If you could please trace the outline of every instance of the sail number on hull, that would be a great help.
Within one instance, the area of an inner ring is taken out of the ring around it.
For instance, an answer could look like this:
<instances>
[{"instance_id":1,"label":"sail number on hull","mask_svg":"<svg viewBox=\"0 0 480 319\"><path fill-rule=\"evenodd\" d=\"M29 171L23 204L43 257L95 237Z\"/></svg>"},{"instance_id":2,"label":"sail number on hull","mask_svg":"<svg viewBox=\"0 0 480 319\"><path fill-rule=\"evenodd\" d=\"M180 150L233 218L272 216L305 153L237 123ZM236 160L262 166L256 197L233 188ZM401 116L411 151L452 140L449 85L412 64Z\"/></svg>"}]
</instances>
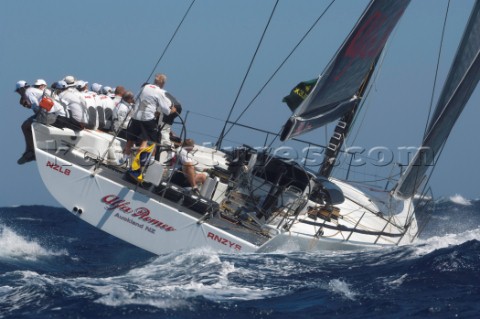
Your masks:
<instances>
[{"instance_id":1,"label":"sail number on hull","mask_svg":"<svg viewBox=\"0 0 480 319\"><path fill-rule=\"evenodd\" d=\"M69 176L71 172L71 170L70 169L66 169L61 166L63 165L56 164L49 161L47 161L46 166L54 170L67 176Z\"/></svg>"}]
</instances>

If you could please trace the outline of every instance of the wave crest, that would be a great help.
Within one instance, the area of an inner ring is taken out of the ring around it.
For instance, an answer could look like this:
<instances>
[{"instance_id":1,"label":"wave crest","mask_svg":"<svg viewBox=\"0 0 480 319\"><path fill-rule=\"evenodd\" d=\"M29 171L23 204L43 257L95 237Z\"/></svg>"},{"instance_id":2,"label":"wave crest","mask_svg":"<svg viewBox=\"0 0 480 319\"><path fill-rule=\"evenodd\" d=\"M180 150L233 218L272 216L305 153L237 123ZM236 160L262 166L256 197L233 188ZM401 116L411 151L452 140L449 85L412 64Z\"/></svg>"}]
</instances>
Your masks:
<instances>
[{"instance_id":1,"label":"wave crest","mask_svg":"<svg viewBox=\"0 0 480 319\"><path fill-rule=\"evenodd\" d=\"M461 195L460 194L456 194L456 195L450 197L449 199L454 203L465 206L470 206L472 205L471 201L465 198Z\"/></svg>"},{"instance_id":2,"label":"wave crest","mask_svg":"<svg viewBox=\"0 0 480 319\"><path fill-rule=\"evenodd\" d=\"M36 260L40 257L52 256L67 255L68 253L63 249L58 251L54 251L47 249L43 248L39 243L27 239L18 234L11 229L5 226L0 226L0 258L7 258L22 259L30 261Z\"/></svg>"}]
</instances>

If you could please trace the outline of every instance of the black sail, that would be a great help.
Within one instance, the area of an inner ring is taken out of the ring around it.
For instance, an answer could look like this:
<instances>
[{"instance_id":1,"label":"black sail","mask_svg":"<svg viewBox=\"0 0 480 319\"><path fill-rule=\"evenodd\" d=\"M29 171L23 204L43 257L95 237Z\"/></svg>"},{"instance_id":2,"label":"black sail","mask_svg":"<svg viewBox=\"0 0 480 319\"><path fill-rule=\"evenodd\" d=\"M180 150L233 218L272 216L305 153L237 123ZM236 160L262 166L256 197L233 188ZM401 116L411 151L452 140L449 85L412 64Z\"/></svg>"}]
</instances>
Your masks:
<instances>
[{"instance_id":1,"label":"black sail","mask_svg":"<svg viewBox=\"0 0 480 319\"><path fill-rule=\"evenodd\" d=\"M358 100L356 94L370 70L373 64L381 53L389 36L411 0L373 0L369 5L341 47L327 67L310 94L295 111L285 125L281 134L282 141L302 134L324 125L339 118L351 110Z\"/></svg>"},{"instance_id":2,"label":"black sail","mask_svg":"<svg viewBox=\"0 0 480 319\"><path fill-rule=\"evenodd\" d=\"M433 165L449 135L455 123L462 112L471 95L475 89L480 79L480 1L476 1L458 49L453 63L438 102L433 116L420 149L415 155L402 177L395 187L395 194L400 197L407 198L413 196L417 191L419 187L425 179L428 168Z\"/></svg>"}]
</instances>

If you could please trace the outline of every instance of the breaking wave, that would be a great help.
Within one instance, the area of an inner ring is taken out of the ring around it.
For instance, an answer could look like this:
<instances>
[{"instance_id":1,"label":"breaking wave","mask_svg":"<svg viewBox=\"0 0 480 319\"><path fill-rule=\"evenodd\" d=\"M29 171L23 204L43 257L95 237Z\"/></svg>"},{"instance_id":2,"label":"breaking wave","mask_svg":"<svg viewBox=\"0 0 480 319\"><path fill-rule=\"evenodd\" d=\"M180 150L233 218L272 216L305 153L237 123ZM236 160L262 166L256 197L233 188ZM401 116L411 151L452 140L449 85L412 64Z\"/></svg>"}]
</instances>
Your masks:
<instances>
[{"instance_id":1,"label":"breaking wave","mask_svg":"<svg viewBox=\"0 0 480 319\"><path fill-rule=\"evenodd\" d=\"M36 242L28 239L18 234L10 228L0 225L0 258L11 258L22 259L30 261L34 261L41 257L67 255L68 253L65 249L55 250L46 249Z\"/></svg>"},{"instance_id":2,"label":"breaking wave","mask_svg":"<svg viewBox=\"0 0 480 319\"><path fill-rule=\"evenodd\" d=\"M207 317L250 318L293 318L330 317L335 316L381 318L389 316L404 317L423 317L432 315L442 317L475 317L480 311L478 300L480 291L480 202L470 201L471 205L462 205L450 199L436 202L435 212L421 237L414 245L356 252L338 252L299 253L283 251L267 254L228 255L206 250L195 250L156 256L118 240L80 221L61 208L45 207L0 208L0 316L25 318L58 317L90 318L95 317L133 318L203 318Z\"/></svg>"},{"instance_id":3,"label":"breaking wave","mask_svg":"<svg viewBox=\"0 0 480 319\"><path fill-rule=\"evenodd\" d=\"M471 201L458 194L454 195L449 198L453 203L461 205L468 206L472 205Z\"/></svg>"}]
</instances>

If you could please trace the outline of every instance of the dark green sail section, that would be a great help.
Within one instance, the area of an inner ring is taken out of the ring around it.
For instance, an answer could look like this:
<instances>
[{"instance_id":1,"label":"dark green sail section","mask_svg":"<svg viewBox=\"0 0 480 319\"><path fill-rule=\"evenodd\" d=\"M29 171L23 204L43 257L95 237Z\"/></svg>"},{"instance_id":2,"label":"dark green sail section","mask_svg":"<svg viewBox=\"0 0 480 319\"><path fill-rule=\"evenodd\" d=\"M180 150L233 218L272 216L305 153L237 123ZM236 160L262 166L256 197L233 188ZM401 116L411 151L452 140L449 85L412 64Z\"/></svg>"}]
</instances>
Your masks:
<instances>
[{"instance_id":1,"label":"dark green sail section","mask_svg":"<svg viewBox=\"0 0 480 319\"><path fill-rule=\"evenodd\" d=\"M450 71L436 107L435 112L423 141L422 146L415 156L395 188L395 194L400 197L407 198L413 196L426 178L426 174L429 168L433 166L456 121L462 112L471 95L475 89L480 79L480 1L476 1Z\"/></svg>"},{"instance_id":2,"label":"dark green sail section","mask_svg":"<svg viewBox=\"0 0 480 319\"><path fill-rule=\"evenodd\" d=\"M358 99L355 95L367 76L373 64L381 53L389 36L411 0L372 0L369 5L343 44L317 82L311 93L303 101L286 123L281 134L281 140L285 140L305 133L338 119L351 110L356 104Z\"/></svg>"}]
</instances>

